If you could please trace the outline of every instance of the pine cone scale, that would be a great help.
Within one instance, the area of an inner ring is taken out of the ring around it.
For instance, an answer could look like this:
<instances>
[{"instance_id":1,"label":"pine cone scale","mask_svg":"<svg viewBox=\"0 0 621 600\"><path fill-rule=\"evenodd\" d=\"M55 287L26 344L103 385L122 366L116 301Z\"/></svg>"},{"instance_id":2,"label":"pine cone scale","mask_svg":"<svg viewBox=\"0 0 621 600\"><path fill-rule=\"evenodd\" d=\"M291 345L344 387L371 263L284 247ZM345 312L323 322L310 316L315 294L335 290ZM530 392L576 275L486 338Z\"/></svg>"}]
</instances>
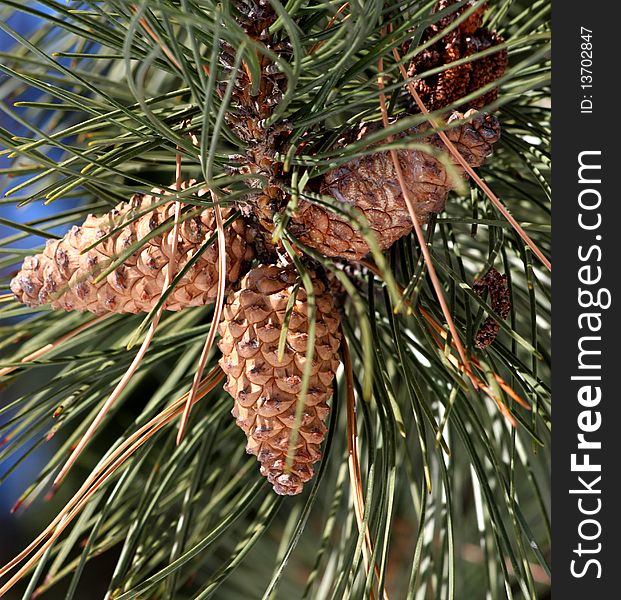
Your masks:
<instances>
[{"instance_id":1,"label":"pine cone scale","mask_svg":"<svg viewBox=\"0 0 621 600\"><path fill-rule=\"evenodd\" d=\"M327 430L323 422L329 414L328 402L332 394L332 382L339 364L338 353L340 342L339 323L330 290L313 275L316 315L314 354L312 358L307 357L308 331L308 298L302 286L297 290L294 307L289 320L284 354L281 359L278 355L278 344L285 318L287 304L294 289L296 278L295 269L272 265L258 265L241 280L241 289L229 295L220 328L221 339L219 345L223 355L220 363L227 376L226 388L235 400L232 412L237 424L247 435L247 452L256 455L261 465L261 473L268 478L277 493L288 495L300 493L304 483L313 476L312 464L321 458L320 446ZM295 426L297 405L306 365L310 359L310 381L303 407L290 472L286 472L286 461Z\"/></svg>"}]
</instances>

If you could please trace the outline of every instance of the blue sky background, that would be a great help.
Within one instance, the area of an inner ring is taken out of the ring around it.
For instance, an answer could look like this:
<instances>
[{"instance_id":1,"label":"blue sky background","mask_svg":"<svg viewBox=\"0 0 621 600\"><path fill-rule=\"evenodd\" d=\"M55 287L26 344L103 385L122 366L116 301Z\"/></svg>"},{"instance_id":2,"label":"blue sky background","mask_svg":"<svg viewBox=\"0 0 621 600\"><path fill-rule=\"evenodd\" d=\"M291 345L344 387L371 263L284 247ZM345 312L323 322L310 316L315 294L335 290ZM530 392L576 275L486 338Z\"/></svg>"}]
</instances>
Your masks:
<instances>
[{"instance_id":1,"label":"blue sky background","mask_svg":"<svg viewBox=\"0 0 621 600\"><path fill-rule=\"evenodd\" d=\"M3 542L0 549L0 558L6 558L11 549L10 540L17 545L25 536L29 536L36 525L28 517L18 518L8 512L28 484L41 469L50 453L54 451L54 442L52 441L22 463L0 488L0 522ZM49 205L40 200L21 207L9 202L0 204L0 217L19 222L28 222L76 205L76 200L62 200ZM33 100L40 99L40 93L19 86L7 76L0 74L0 101L4 106L13 108L13 103L18 100ZM17 13L7 20L7 24L24 36L29 37L37 28L39 24L36 18L23 13ZM18 136L28 136L29 132L17 123L4 111L0 111L0 127ZM25 179L28 176L14 177L0 173L0 199L4 200L4 195L6 191ZM42 239L29 236L12 243L14 247L27 248L33 247L43 244ZM12 37L0 30L0 52L10 52L15 43ZM0 477L19 459L20 453L0 465ZM0 239L18 233L13 228L0 224ZM13 395L10 390L0 390L0 405L9 402ZM4 169L11 168L15 161L5 156L0 156L0 168ZM60 152L52 150L49 155L60 158ZM0 419L0 423L9 416L4 414ZM25 114L25 109L15 109ZM0 441L4 434L0 432ZM62 229L54 232L62 233Z\"/></svg>"}]
</instances>

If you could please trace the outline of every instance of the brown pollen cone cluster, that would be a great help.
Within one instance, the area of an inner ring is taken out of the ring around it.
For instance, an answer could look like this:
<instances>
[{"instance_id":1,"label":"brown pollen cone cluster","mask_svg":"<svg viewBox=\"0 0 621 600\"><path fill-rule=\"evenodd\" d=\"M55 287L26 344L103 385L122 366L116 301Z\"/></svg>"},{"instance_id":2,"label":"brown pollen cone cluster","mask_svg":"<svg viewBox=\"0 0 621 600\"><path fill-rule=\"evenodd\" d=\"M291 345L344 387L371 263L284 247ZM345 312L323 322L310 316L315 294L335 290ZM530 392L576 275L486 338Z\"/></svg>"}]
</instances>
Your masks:
<instances>
[{"instance_id":1,"label":"brown pollen cone cluster","mask_svg":"<svg viewBox=\"0 0 621 600\"><path fill-rule=\"evenodd\" d=\"M358 209L365 218L381 249L386 250L398 239L411 231L413 225L390 152L384 151L365 155L327 173L321 181L320 192L335 199L347 207ZM359 260L369 253L370 248L363 235L353 227L347 219L325 207L302 200L293 219L292 231L300 241L327 256ZM397 154L409 196L413 203L416 216L424 224L431 214L443 211L449 191L455 184L442 162L427 152L419 150L399 149ZM463 118L470 119L465 123L449 129L445 133L471 167L480 166L491 153L493 144L499 139L500 127L497 118L470 110L465 116L454 112L447 122ZM446 151L444 144L436 133L420 139L420 143L427 144L441 151ZM430 126L424 125L405 132L401 137L419 135ZM463 178L464 172L462 166L455 165L455 169Z\"/></svg>"},{"instance_id":2,"label":"brown pollen cone cluster","mask_svg":"<svg viewBox=\"0 0 621 600\"><path fill-rule=\"evenodd\" d=\"M31 306L49 303L53 309L87 311L97 314L113 313L135 313L151 310L160 299L169 262L174 260L174 273L178 274L216 230L214 210L184 204L177 242L177 254L172 257L173 235L172 228L149 239L115 269L99 282L95 281L98 275L119 258L134 244L146 238L167 221L174 220L175 202L162 202L161 195L171 194L171 190L153 189L156 194L137 194L128 202L122 203L104 216L89 215L81 227L75 226L60 240L48 240L43 253L27 258L10 286L18 301ZM218 279L217 243L211 243L175 287L165 303L165 309L173 311L212 303L216 298ZM237 219L225 231L227 254L227 282L238 280L244 266L254 257L245 223ZM195 182L187 181L181 187L189 187Z\"/></svg>"},{"instance_id":3,"label":"brown pollen cone cluster","mask_svg":"<svg viewBox=\"0 0 621 600\"><path fill-rule=\"evenodd\" d=\"M219 345L223 355L220 364L228 377L225 388L234 398L233 416L248 438L246 451L255 455L261 464L261 472L281 496L301 493L303 484L313 477L313 464L321 458L320 446L326 434L325 421L329 412L328 401L332 395L332 381L339 364L338 352L340 344L339 319L332 294L318 278L313 275L313 290L316 309L313 359L306 356L309 333L309 307L306 291L302 285L298 288L288 326L284 354L279 361L278 346L285 319L287 305L294 288L297 273L294 268L272 265L258 265L241 280L240 289L229 294L220 328L221 339ZM287 469L287 457L295 425L297 405L302 400L303 404L291 468ZM312 359L310 383L304 400L299 399L305 366Z\"/></svg>"},{"instance_id":4,"label":"brown pollen cone cluster","mask_svg":"<svg viewBox=\"0 0 621 600\"><path fill-rule=\"evenodd\" d=\"M486 85L499 79L505 72L508 62L506 48L499 51L457 66L453 66L414 82L415 89L428 110L437 110L456 102ZM414 56L408 70L408 75L412 77L481 52L504 42L503 38L495 32L483 27L482 22L486 7L483 3L476 11L435 43ZM428 27L420 43L424 43L436 36L448 27L461 15L475 3L471 0L463 6ZM499 91L494 88L462 106L462 110L469 108L480 108L495 100ZM456 4L457 0L439 0L434 11L438 12ZM406 102L412 112L419 112L418 107L406 90Z\"/></svg>"},{"instance_id":5,"label":"brown pollen cone cluster","mask_svg":"<svg viewBox=\"0 0 621 600\"><path fill-rule=\"evenodd\" d=\"M507 284L507 276L499 273L495 268L491 268L485 275L474 282L473 289L478 296L483 297L486 288L489 294L491 308L498 317L504 320L508 318L511 310L511 294ZM500 329L498 321L489 315L475 334L475 346L480 349L488 347L495 339Z\"/></svg>"}]
</instances>

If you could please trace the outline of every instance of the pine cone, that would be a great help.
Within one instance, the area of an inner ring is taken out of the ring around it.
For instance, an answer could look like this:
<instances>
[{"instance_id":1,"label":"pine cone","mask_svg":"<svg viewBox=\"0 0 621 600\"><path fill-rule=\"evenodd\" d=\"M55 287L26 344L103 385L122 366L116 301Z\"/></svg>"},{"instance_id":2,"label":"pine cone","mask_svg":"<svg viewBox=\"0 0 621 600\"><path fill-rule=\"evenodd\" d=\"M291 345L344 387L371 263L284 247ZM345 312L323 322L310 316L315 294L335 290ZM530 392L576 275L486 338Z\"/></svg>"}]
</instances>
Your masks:
<instances>
[{"instance_id":1,"label":"pine cone","mask_svg":"<svg viewBox=\"0 0 621 600\"><path fill-rule=\"evenodd\" d=\"M437 110L455 102L501 77L506 69L508 62L506 49L464 64L447 68L440 72L422 79L415 80L414 87L428 110ZM415 56L409 66L408 76L413 77L420 73L442 66L483 51L504 42L503 38L495 32L482 27L482 20L487 4L482 4L472 15L436 42ZM426 42L440 33L462 14L473 6L474 2L470 0L466 4L427 28L420 43ZM480 108L497 99L497 87L462 106L462 110L469 108ZM454 5L459 0L440 0L435 7L435 13ZM407 90L404 93L409 110L415 114L419 109Z\"/></svg>"},{"instance_id":2,"label":"pine cone","mask_svg":"<svg viewBox=\"0 0 621 600\"><path fill-rule=\"evenodd\" d=\"M296 406L304 372L308 334L308 308L306 291L302 285L298 290L287 334L287 341L282 362L278 361L278 345L287 305L296 279L296 270L272 265L261 265L251 270L242 280L240 290L230 293L219 330L222 337L219 343L223 356L220 363L228 377L225 388L235 399L232 415L249 440L245 451L256 455L261 464L261 473L266 476L278 495L293 495L302 492L303 484L313 477L312 465L321 458L320 446L327 431L324 422L329 412L328 401L332 395L331 384L339 364L338 353L340 342L339 319L332 296L326 286L313 275L313 285L316 309L315 348L312 372L302 414L291 470L286 472L287 455L295 420Z\"/></svg>"},{"instance_id":3,"label":"pine cone","mask_svg":"<svg viewBox=\"0 0 621 600\"><path fill-rule=\"evenodd\" d=\"M277 14L271 4L268 0L233 0L229 3L236 9L236 19L239 24L247 34L256 39L264 39L268 37L267 29L277 20Z\"/></svg>"},{"instance_id":4,"label":"pine cone","mask_svg":"<svg viewBox=\"0 0 621 600\"><path fill-rule=\"evenodd\" d=\"M378 152L354 160L327 173L322 180L320 188L321 193L362 211L382 250L387 249L399 238L409 233L413 226L390 153ZM341 216L321 206L302 200L290 226L291 231L303 243L318 250L326 256L359 260L369 253L369 247L363 236L359 233ZM422 151L402 149L397 151L404 178L419 221L425 223L430 215L443 210L452 182L442 163L431 155ZM471 166L480 166L491 153L492 145L499 139L500 127L498 120L492 116L469 111L465 116L455 112L449 119L449 123L455 119L472 117L468 123L447 130L448 137ZM436 133L420 141L442 150L447 150ZM405 132L402 138L430 127L426 125ZM455 169L463 176L464 170L456 164Z\"/></svg>"},{"instance_id":5,"label":"pine cone","mask_svg":"<svg viewBox=\"0 0 621 600\"><path fill-rule=\"evenodd\" d=\"M234 133L247 143L261 143L271 130L265 128L265 123L283 98L288 78L269 57L260 52L256 56L260 69L260 80L255 91L249 69L243 67L237 72L230 105L225 116L226 122ZM292 52L292 45L286 41L273 41L269 28L277 19L277 13L268 1L260 0L234 0L232 3L236 10L236 20L246 34L286 61L290 59ZM219 62L226 76L218 83L218 94L223 97L235 63L237 48L227 41L221 41L220 46Z\"/></svg>"},{"instance_id":6,"label":"pine cone","mask_svg":"<svg viewBox=\"0 0 621 600\"><path fill-rule=\"evenodd\" d=\"M508 287L507 282L507 276L499 273L493 266L484 276L474 281L473 290L479 297L483 297L486 289L489 291L489 302L492 309L497 316L504 320L508 318L511 310L511 292ZM485 320L475 334L475 346L480 349L488 347L495 339L500 330L500 324L490 315Z\"/></svg>"},{"instance_id":7,"label":"pine cone","mask_svg":"<svg viewBox=\"0 0 621 600\"><path fill-rule=\"evenodd\" d=\"M284 120L267 126L276 106L283 100L288 78L275 61L262 52L257 52L257 58L260 70L259 82L253 81L249 69L245 66L237 71L235 84L225 118L227 124L233 133L245 143L245 154L231 157L242 166L230 168L231 173L258 174L261 178L247 180L253 191L248 194L247 200L238 203L249 225L254 229L255 249L260 260L271 262L278 256L271 240L272 217L284 202L285 196L278 179L282 173L282 162L276 159L276 155L282 152L291 132L291 126ZM247 35L287 62L292 58L292 45L286 40L274 40L268 28L276 21L277 14L268 0L234 0L236 20ZM220 45L219 61L226 76L219 83L218 92L223 98L235 61L237 48L224 40ZM261 222L267 218L270 227Z\"/></svg>"},{"instance_id":8,"label":"pine cone","mask_svg":"<svg viewBox=\"0 0 621 600\"><path fill-rule=\"evenodd\" d=\"M82 253L86 248L162 199L155 195L135 194L130 202L121 203L108 214L98 217L89 215L81 227L74 226L61 240L49 240L42 254L26 258L21 270L11 282L11 289L19 301L30 306L50 303L53 309L88 311L98 314L110 312L121 313L134 313L150 310L160 298L169 261L174 260L176 275L196 253L215 230L215 216L212 208L197 212L197 207L187 205L183 207L198 213L180 223L177 256L171 257L172 229L151 239L99 283L94 282L95 277L132 245L142 239L168 219L174 218L175 202L169 202L156 207L125 226L86 252ZM199 258L170 294L165 304L167 310L176 311L186 307L206 305L216 298L218 278L217 244L213 243ZM251 259L253 254L244 223L238 219L225 230L227 253L227 282L232 283L238 279L245 264ZM170 190L156 189L152 191L161 194L170 194ZM193 180L182 184L184 189L193 185ZM225 209L224 215L230 214L230 209Z\"/></svg>"}]
</instances>

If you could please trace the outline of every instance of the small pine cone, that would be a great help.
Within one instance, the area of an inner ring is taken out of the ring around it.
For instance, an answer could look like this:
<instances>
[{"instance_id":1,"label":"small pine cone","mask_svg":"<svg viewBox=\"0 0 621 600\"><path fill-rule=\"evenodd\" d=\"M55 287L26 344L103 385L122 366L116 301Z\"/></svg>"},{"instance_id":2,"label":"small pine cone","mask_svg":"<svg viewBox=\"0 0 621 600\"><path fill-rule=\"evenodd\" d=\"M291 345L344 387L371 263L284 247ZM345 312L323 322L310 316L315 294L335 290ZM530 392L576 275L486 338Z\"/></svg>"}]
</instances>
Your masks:
<instances>
[{"instance_id":1,"label":"small pine cone","mask_svg":"<svg viewBox=\"0 0 621 600\"><path fill-rule=\"evenodd\" d=\"M278 345L288 302L296 280L296 270L274 265L258 265L242 279L240 289L229 295L220 327L221 338L219 345L223 355L220 364L228 377L225 388L234 398L233 416L248 438L247 452L256 455L261 465L260 470L280 495L294 495L302 492L303 484L313 477L313 464L321 458L320 447L326 433L325 421L329 412L328 402L332 395L332 381L339 364L338 353L340 344L339 317L331 294L324 284L313 275L313 286L316 310L315 333L315 349L308 391L304 404L291 469L287 472L286 463L306 361L309 322L307 296L303 285L299 287L290 318L282 361L278 361Z\"/></svg>"},{"instance_id":2,"label":"small pine cone","mask_svg":"<svg viewBox=\"0 0 621 600\"><path fill-rule=\"evenodd\" d=\"M487 288L489 295L491 308L498 317L504 320L508 318L511 310L511 293L507 284L507 276L499 273L493 266L485 275L474 282L473 291L482 298ZM489 315L475 334L475 346L480 349L488 347L495 339L501 327L496 320Z\"/></svg>"},{"instance_id":3,"label":"small pine cone","mask_svg":"<svg viewBox=\"0 0 621 600\"><path fill-rule=\"evenodd\" d=\"M389 248L396 240L410 232L413 226L390 153L378 152L354 160L329 172L324 176L320 189L321 193L360 210L366 218L382 250ZM365 238L343 217L321 206L302 200L292 220L291 232L303 243L318 250L326 256L357 260L363 258L370 250ZM401 149L397 153L407 188L419 221L423 223L428 221L430 214L442 211L453 182L442 163L428 153L417 150ZM447 135L467 162L474 167L480 166L491 153L493 144L499 139L500 125L495 117L470 110L465 116L455 112L449 119L449 123L455 119L472 117L469 122L448 130ZM437 133L421 141L441 150L446 150ZM420 133L420 127L405 132L404 136ZM464 176L463 168L455 164L456 171Z\"/></svg>"},{"instance_id":4,"label":"small pine cone","mask_svg":"<svg viewBox=\"0 0 621 600\"><path fill-rule=\"evenodd\" d=\"M501 49L497 52L460 65L446 68L440 72L414 81L415 89L428 110L438 110L456 102L486 85L499 79L505 72L508 62L507 49ZM503 38L495 32L482 26L483 17L486 7L485 2L465 20L435 43L415 55L409 66L408 75L414 77L429 70L444 66L503 43ZM466 4L428 27L420 41L424 43L436 36L448 27L462 14L473 6L475 0L470 0ZM462 111L469 108L481 108L497 98L497 87L461 106ZM407 89L403 91L409 111L417 114L419 109ZM455 4L459 0L439 0L434 11L439 12Z\"/></svg>"},{"instance_id":5,"label":"small pine cone","mask_svg":"<svg viewBox=\"0 0 621 600\"><path fill-rule=\"evenodd\" d=\"M187 205L183 208L195 211L196 215L185 219L182 211L176 256L171 257L172 229L149 240L99 283L94 279L133 244L144 238L168 219L174 219L175 201L161 204L148 211L149 207L161 201L160 196L137 194L129 202L121 203L109 213L98 217L90 214L81 227L75 226L60 240L49 240L42 254L26 258L20 271L11 282L11 289L19 301L30 306L50 304L53 309L87 311L95 313L135 313L151 310L160 298L169 261L174 259L174 273L178 274L216 229L213 209L209 208L198 213L197 207ZM175 287L164 305L167 310L176 311L187 307L207 305L216 298L218 278L217 243L212 243ZM227 253L227 284L239 279L243 267L254 256L245 225L239 218L225 230ZM82 251L116 228L120 229L86 252ZM170 195L170 190L155 188L153 192ZM182 185L184 189L195 183L189 180ZM146 211L143 215L130 222L137 214ZM231 214L227 208L222 214ZM119 228L126 221L126 226Z\"/></svg>"},{"instance_id":6,"label":"small pine cone","mask_svg":"<svg viewBox=\"0 0 621 600\"><path fill-rule=\"evenodd\" d=\"M231 3L236 11L236 20L245 32L252 37L256 39L261 39L268 36L267 29L277 20L277 14L269 1L265 0L233 0Z\"/></svg>"}]
</instances>

